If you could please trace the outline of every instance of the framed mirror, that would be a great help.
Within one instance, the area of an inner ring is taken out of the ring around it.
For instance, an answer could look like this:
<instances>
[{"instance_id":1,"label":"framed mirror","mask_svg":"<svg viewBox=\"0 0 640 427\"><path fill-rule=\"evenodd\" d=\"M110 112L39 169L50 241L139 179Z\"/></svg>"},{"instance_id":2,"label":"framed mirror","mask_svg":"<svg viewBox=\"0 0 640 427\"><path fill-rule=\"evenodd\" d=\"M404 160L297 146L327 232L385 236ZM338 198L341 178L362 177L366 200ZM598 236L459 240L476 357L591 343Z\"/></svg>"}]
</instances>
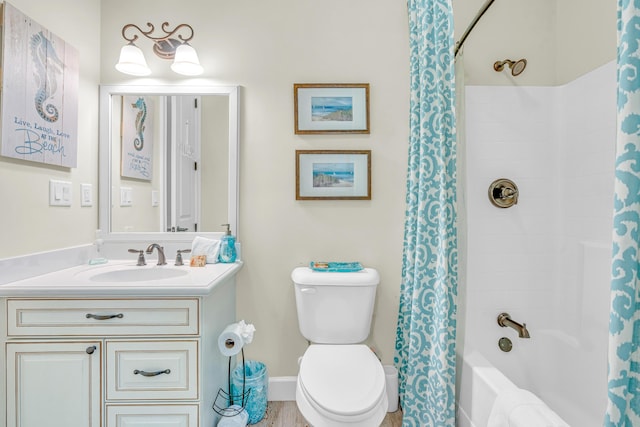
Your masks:
<instances>
[{"instance_id":1,"label":"framed mirror","mask_svg":"<svg viewBox=\"0 0 640 427\"><path fill-rule=\"evenodd\" d=\"M100 87L99 186L98 190L99 210L99 226L104 240L121 241L141 241L192 240L195 234L216 237L224 234L222 224L229 223L233 234L238 236L238 195L239 87L230 86L114 85Z\"/></svg>"}]
</instances>

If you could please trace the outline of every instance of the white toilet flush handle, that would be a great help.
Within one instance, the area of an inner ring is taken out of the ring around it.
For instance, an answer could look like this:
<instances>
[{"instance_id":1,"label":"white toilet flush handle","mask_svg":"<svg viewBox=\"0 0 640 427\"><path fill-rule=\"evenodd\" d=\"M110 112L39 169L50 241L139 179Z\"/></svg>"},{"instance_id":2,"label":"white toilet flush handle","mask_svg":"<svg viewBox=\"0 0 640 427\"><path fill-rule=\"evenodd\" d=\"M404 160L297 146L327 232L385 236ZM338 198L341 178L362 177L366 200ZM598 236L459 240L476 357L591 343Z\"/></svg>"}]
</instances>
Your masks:
<instances>
[{"instance_id":1,"label":"white toilet flush handle","mask_svg":"<svg viewBox=\"0 0 640 427\"><path fill-rule=\"evenodd\" d=\"M311 294L315 294L317 291L317 289L313 287L308 287L310 288L302 288L299 290L303 293Z\"/></svg>"}]
</instances>

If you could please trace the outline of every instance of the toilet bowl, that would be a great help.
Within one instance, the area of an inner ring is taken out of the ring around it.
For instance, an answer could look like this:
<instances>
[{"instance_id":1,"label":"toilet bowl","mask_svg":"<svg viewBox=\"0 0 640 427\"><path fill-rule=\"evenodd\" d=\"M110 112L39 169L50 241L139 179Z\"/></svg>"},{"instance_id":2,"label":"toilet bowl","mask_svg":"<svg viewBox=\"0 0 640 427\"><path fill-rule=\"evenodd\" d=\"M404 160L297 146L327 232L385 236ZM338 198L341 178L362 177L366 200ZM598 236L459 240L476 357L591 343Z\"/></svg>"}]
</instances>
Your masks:
<instances>
[{"instance_id":1,"label":"toilet bowl","mask_svg":"<svg viewBox=\"0 0 640 427\"><path fill-rule=\"evenodd\" d=\"M298 267L291 273L294 284L299 327L303 336L312 343L301 358L296 388L296 402L300 412L312 427L375 427L381 425L388 408L388 399L385 387L386 380L383 366L371 349L362 343L369 336L379 274L375 269L367 268L353 272L317 272L305 267Z\"/></svg>"},{"instance_id":2,"label":"toilet bowl","mask_svg":"<svg viewBox=\"0 0 640 427\"><path fill-rule=\"evenodd\" d=\"M380 425L388 409L388 401L385 389L385 375L382 365L373 352L364 344L344 345L312 344L304 354L301 360L296 389L296 402L301 413L313 427L336 427L340 426L363 427L372 427Z\"/></svg>"}]
</instances>

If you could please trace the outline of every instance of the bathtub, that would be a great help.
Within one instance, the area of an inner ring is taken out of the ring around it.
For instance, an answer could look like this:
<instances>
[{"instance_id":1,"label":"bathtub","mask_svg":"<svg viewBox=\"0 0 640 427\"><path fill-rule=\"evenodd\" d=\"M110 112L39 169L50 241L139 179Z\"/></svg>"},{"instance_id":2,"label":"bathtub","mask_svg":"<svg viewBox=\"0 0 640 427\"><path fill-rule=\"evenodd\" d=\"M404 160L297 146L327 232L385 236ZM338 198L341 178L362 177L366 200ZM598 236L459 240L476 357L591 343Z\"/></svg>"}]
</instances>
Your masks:
<instances>
[{"instance_id":1,"label":"bathtub","mask_svg":"<svg viewBox=\"0 0 640 427\"><path fill-rule=\"evenodd\" d=\"M511 396L519 396L526 393L535 399L536 404L539 404L543 411L549 411L548 417L557 417L553 425L569 425L546 404L541 402L539 398L518 387L498 369L493 365L478 351L474 351L465 355L460 365L460 389L458 393L457 412L457 427L487 427L493 407L499 394L507 392ZM498 407L504 404L504 394ZM521 407L521 401L517 401L517 407Z\"/></svg>"},{"instance_id":2,"label":"bathtub","mask_svg":"<svg viewBox=\"0 0 640 427\"><path fill-rule=\"evenodd\" d=\"M460 387L458 394L457 411L457 427L486 427L494 403L500 391L518 388L512 382L477 351L473 351L463 357L459 365Z\"/></svg>"},{"instance_id":3,"label":"bathtub","mask_svg":"<svg viewBox=\"0 0 640 427\"><path fill-rule=\"evenodd\" d=\"M502 387L516 387L532 392L572 427L602 427L607 405L608 310L609 306L610 245L583 241L577 251L579 255L573 268L563 272L568 276L574 272L578 279L568 281L558 290L566 290L569 297L553 297L542 289L537 293L493 290L484 282L469 278L469 284L481 289L467 292L467 299L472 301L463 312L464 328L461 332L457 365L457 378L460 427L485 427L496 393ZM498 326L497 315L506 310L518 321L526 323L531 339L519 339L515 330ZM513 348L508 354L499 349L498 341L503 336L513 340ZM559 304L563 310L561 315L554 314L554 304ZM568 289L568 283L574 283L570 293Z\"/></svg>"}]
</instances>

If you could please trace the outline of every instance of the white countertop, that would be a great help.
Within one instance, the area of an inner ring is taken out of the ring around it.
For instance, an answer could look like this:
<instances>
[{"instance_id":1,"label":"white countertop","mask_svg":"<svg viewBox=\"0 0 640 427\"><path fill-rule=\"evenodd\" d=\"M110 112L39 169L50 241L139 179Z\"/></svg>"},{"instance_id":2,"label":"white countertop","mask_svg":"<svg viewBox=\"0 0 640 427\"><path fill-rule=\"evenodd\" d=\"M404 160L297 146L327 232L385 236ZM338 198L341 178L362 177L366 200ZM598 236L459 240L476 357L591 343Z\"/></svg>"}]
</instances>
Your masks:
<instances>
[{"instance_id":1,"label":"white countertop","mask_svg":"<svg viewBox=\"0 0 640 427\"><path fill-rule=\"evenodd\" d=\"M135 260L111 260L105 264L93 265L82 265L0 285L0 297L17 296L29 297L48 296L129 296L133 295L142 296L204 296L210 294L217 286L237 273L242 266L243 262L208 264L204 267L175 266L170 263L164 266L158 266L151 262L144 266L136 266ZM127 270L132 272L132 277L144 275L144 270L152 274L158 269L177 270L178 277L162 278L153 280L115 281L96 280L99 274L115 271Z\"/></svg>"}]
</instances>

